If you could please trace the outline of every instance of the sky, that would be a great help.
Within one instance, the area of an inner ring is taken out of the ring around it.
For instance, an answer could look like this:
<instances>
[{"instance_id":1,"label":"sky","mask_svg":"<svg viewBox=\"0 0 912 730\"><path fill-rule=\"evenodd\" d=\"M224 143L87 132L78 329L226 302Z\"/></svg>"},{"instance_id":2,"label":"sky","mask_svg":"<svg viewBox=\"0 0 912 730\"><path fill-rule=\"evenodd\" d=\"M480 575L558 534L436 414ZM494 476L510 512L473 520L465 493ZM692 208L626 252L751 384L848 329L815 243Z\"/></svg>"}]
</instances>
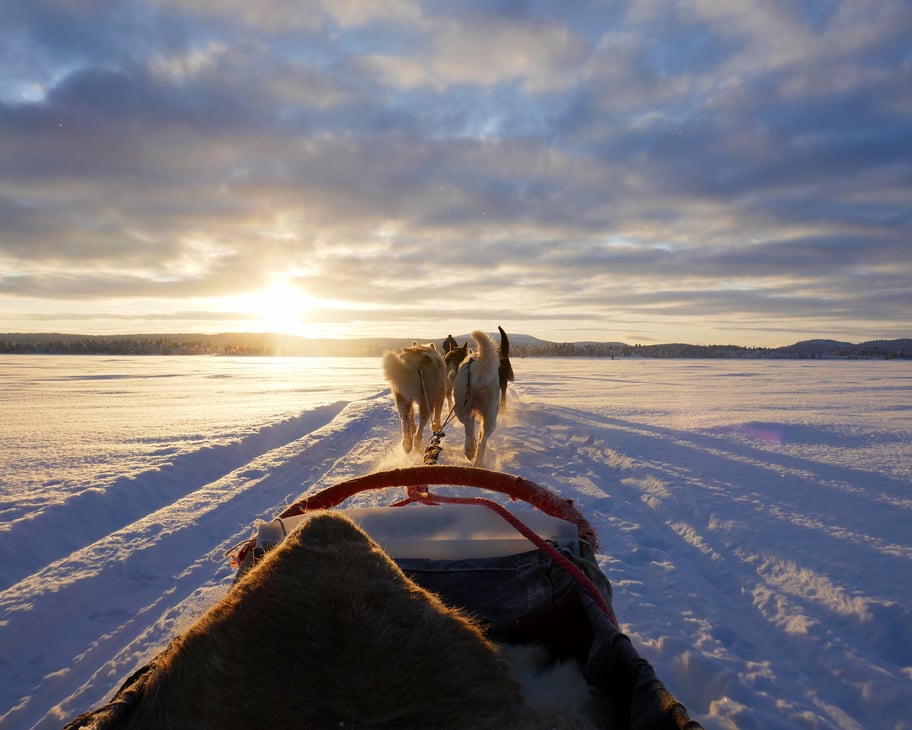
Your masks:
<instances>
[{"instance_id":1,"label":"sky","mask_svg":"<svg viewBox=\"0 0 912 730\"><path fill-rule=\"evenodd\" d=\"M6 0L0 6L0 332L130 333L276 331L311 337L428 337L497 327L554 341L776 345L820 337L856 342L912 335L912 6L905 0L835 0L560 2L427 2L176 0Z\"/></svg>"}]
</instances>

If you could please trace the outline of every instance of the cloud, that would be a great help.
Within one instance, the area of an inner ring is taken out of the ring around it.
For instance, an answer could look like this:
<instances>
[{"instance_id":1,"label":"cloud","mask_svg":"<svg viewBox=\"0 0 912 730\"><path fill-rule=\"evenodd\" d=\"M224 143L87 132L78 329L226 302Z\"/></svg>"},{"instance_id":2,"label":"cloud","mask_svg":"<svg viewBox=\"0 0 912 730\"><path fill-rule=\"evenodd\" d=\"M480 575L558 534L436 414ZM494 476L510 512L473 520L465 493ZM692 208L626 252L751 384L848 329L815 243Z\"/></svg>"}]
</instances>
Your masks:
<instances>
[{"instance_id":1,"label":"cloud","mask_svg":"<svg viewBox=\"0 0 912 730\"><path fill-rule=\"evenodd\" d=\"M17 0L4 7L5 45L0 57L0 297L12 309L33 301L97 302L136 295L151 312L200 311L177 302L254 292L282 273L325 301L324 322L387 322L388 334L446 306L451 317L506 313L544 337L568 331L600 332L614 322L660 340L663 332L755 334L765 318L774 334L785 320L820 334L838 334L839 327L903 331L909 274L912 63L908 51L912 12L903 2L685 4L653 0L616 4L358 2L264 3L29 3Z\"/></svg>"},{"instance_id":2,"label":"cloud","mask_svg":"<svg viewBox=\"0 0 912 730\"><path fill-rule=\"evenodd\" d=\"M486 87L517 82L530 93L544 92L564 87L573 83L573 72L588 50L585 40L565 26L553 20L491 16L476 12L465 16L424 19L424 40L409 53L374 54L364 59L367 65L378 70L386 83L405 88L427 85L439 90L452 86L466 85Z\"/></svg>"}]
</instances>

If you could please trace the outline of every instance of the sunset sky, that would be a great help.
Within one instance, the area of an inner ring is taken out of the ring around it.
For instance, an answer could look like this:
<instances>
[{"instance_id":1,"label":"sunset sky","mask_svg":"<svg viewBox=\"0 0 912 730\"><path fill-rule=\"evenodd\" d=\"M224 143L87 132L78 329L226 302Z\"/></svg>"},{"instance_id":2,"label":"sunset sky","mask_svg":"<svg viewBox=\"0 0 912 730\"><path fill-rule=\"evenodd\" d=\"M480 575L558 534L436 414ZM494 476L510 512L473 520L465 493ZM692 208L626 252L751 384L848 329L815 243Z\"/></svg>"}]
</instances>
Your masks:
<instances>
[{"instance_id":1,"label":"sunset sky","mask_svg":"<svg viewBox=\"0 0 912 730\"><path fill-rule=\"evenodd\" d=\"M5 0L0 6L0 332L142 333L280 331L314 337L435 337L497 327L555 341L776 345L820 337L851 341L912 336L912 4L907 0L702 0L413 2L409 0L259 0Z\"/></svg>"}]
</instances>

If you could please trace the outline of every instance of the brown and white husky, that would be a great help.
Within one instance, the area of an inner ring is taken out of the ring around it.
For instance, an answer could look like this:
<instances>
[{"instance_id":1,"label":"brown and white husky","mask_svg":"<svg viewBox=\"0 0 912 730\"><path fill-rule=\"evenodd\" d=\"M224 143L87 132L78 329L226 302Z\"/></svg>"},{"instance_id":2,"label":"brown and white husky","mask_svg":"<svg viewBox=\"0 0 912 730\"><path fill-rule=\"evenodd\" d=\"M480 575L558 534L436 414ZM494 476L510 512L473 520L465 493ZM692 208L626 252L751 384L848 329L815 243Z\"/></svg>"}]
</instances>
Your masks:
<instances>
[{"instance_id":1,"label":"brown and white husky","mask_svg":"<svg viewBox=\"0 0 912 730\"><path fill-rule=\"evenodd\" d=\"M382 363L385 377L389 381L402 426L402 449L407 453L421 446L424 429L430 419L433 432L441 428L441 415L446 392L446 385L443 360L434 343L420 344L414 341L411 347L402 349L398 352L387 351L383 356ZM414 407L417 406L418 422L416 427L414 415Z\"/></svg>"}]
</instances>

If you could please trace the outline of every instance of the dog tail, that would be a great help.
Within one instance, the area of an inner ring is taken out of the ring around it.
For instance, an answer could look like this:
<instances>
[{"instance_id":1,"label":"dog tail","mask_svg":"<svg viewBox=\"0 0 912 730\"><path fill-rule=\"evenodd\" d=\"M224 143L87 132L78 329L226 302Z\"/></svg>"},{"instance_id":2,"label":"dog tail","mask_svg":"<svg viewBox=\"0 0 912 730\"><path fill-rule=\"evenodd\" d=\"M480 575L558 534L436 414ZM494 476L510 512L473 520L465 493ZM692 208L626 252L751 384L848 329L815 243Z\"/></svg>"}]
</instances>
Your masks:
<instances>
[{"instance_id":1,"label":"dog tail","mask_svg":"<svg viewBox=\"0 0 912 730\"><path fill-rule=\"evenodd\" d=\"M408 372L408 367L396 353L392 351L386 351L382 358L382 366L386 380L393 384L401 382L404 376Z\"/></svg>"},{"instance_id":2,"label":"dog tail","mask_svg":"<svg viewBox=\"0 0 912 730\"><path fill-rule=\"evenodd\" d=\"M501 326L497 326L500 333L500 342L499 351L502 358L509 358L509 351L510 345L509 340L506 333Z\"/></svg>"},{"instance_id":3,"label":"dog tail","mask_svg":"<svg viewBox=\"0 0 912 730\"><path fill-rule=\"evenodd\" d=\"M499 373L501 381L501 387L504 388L506 382L514 382L515 378L511 363L509 356L509 341L505 332L499 325L498 327L501 334L501 342L499 350Z\"/></svg>"},{"instance_id":4,"label":"dog tail","mask_svg":"<svg viewBox=\"0 0 912 730\"><path fill-rule=\"evenodd\" d=\"M500 358L498 352L496 343L489 335L482 331L478 330L471 333L478 347L477 366L484 373L492 373L495 379L498 370Z\"/></svg>"}]
</instances>

